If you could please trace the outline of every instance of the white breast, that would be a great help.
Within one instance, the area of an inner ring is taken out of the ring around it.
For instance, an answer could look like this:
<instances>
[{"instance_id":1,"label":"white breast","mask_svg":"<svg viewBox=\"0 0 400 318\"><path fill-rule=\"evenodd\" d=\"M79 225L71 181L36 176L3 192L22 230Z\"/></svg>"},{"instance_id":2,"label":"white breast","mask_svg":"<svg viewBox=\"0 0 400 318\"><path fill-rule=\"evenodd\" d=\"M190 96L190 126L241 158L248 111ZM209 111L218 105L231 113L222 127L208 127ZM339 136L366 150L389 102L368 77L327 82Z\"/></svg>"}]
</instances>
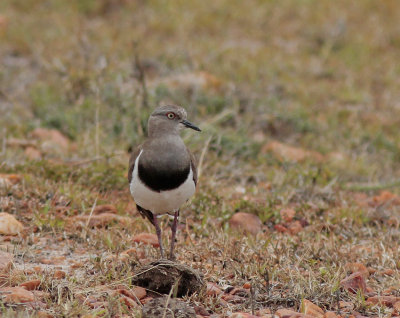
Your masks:
<instances>
[{"instance_id":1,"label":"white breast","mask_svg":"<svg viewBox=\"0 0 400 318\"><path fill-rule=\"evenodd\" d=\"M187 179L176 189L158 192L153 191L140 181L138 174L139 159L143 151L143 149L136 159L131 181L130 188L131 195L133 196L135 203L143 208L152 212L155 214L162 214L175 212L195 193L195 184L193 178L193 172L191 168Z\"/></svg>"}]
</instances>

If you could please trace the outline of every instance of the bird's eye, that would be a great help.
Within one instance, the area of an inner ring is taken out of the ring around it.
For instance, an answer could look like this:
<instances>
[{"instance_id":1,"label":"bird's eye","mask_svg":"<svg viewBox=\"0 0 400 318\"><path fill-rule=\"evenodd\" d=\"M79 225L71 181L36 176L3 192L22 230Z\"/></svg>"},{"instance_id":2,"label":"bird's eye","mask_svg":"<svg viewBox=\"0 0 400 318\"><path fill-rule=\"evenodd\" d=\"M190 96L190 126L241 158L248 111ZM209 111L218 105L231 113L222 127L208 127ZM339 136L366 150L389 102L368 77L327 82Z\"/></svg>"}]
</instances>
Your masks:
<instances>
[{"instance_id":1,"label":"bird's eye","mask_svg":"<svg viewBox=\"0 0 400 318\"><path fill-rule=\"evenodd\" d=\"M175 118L175 114L171 112L169 112L168 114L167 112L167 117L170 119L174 119Z\"/></svg>"}]
</instances>

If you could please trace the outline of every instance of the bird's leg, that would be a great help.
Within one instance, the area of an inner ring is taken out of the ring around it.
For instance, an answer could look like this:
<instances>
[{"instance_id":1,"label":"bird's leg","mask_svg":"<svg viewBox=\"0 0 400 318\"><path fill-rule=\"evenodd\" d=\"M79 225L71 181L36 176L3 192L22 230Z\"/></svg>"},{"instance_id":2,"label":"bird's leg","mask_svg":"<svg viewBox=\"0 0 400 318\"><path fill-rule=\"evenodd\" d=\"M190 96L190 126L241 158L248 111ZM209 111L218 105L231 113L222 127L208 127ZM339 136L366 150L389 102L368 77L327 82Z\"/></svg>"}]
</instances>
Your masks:
<instances>
[{"instance_id":1,"label":"bird's leg","mask_svg":"<svg viewBox=\"0 0 400 318\"><path fill-rule=\"evenodd\" d=\"M155 214L153 214L153 223L155 227L160 249L161 258L163 259L164 257L164 252L162 242L162 238L161 229L158 222L157 215Z\"/></svg>"},{"instance_id":2,"label":"bird's leg","mask_svg":"<svg viewBox=\"0 0 400 318\"><path fill-rule=\"evenodd\" d=\"M174 252L173 254L174 250L175 240L177 228L179 215L179 210L176 210L174 214L174 219L171 228L172 232L171 237L171 245L169 258L170 260L174 260L175 259Z\"/></svg>"}]
</instances>

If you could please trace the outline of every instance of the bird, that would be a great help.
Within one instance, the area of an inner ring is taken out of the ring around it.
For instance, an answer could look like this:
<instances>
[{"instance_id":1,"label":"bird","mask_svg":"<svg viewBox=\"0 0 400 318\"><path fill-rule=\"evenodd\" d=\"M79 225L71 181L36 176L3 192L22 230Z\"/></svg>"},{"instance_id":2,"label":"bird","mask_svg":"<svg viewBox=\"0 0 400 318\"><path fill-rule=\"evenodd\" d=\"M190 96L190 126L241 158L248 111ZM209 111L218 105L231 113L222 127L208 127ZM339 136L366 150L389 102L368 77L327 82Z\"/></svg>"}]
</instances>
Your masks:
<instances>
[{"instance_id":1,"label":"bird","mask_svg":"<svg viewBox=\"0 0 400 318\"><path fill-rule=\"evenodd\" d=\"M164 105L155 109L149 118L147 130L148 134L147 139L132 152L129 162L128 180L131 194L136 204L137 209L143 218L147 218L155 228L159 244L161 258L164 259L164 251L162 241L162 234L158 219L159 216L167 214L174 217L171 229L171 243L169 257L170 261L175 259L174 252L175 240L180 210L180 207L194 195L197 184L197 170L195 158L185 144L180 135L181 129L190 128L200 133L201 129L187 120L187 113L184 108L176 105Z\"/></svg>"}]
</instances>

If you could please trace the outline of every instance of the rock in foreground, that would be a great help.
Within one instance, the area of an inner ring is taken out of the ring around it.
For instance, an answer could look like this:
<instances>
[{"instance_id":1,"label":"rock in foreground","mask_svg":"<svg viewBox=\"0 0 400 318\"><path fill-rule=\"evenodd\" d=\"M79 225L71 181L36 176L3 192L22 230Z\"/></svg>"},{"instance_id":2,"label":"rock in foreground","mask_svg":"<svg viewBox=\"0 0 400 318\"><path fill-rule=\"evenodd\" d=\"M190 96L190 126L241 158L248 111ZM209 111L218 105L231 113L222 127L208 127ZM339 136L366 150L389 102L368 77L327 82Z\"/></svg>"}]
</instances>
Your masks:
<instances>
[{"instance_id":1,"label":"rock in foreground","mask_svg":"<svg viewBox=\"0 0 400 318\"><path fill-rule=\"evenodd\" d=\"M169 294L173 286L177 281L177 296L179 297L192 294L201 290L204 285L202 275L191 268L187 266L167 260L158 260L142 267L137 272L132 282L135 285L143 287L147 290L163 294Z\"/></svg>"}]
</instances>

